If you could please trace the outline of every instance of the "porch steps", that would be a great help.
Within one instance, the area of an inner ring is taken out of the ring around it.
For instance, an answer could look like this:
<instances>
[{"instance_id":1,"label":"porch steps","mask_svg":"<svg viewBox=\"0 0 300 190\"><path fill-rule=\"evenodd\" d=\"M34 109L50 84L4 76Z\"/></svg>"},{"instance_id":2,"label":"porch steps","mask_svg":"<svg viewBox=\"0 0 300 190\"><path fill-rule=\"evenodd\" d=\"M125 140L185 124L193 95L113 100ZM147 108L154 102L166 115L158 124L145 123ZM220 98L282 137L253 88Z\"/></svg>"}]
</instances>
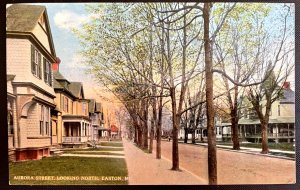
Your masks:
<instances>
[{"instance_id":1,"label":"porch steps","mask_svg":"<svg viewBox=\"0 0 300 190\"><path fill-rule=\"evenodd\" d=\"M50 155L53 156L58 156L64 153L63 152L62 150L55 147L51 147L50 150Z\"/></svg>"}]
</instances>

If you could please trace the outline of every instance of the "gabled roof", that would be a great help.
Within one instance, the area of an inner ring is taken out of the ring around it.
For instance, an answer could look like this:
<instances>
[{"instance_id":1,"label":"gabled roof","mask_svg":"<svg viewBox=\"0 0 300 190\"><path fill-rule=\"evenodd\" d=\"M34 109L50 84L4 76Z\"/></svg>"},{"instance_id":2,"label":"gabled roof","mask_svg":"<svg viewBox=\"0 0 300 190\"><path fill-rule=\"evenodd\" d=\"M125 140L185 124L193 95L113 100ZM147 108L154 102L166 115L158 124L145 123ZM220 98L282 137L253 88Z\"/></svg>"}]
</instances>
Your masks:
<instances>
[{"instance_id":1,"label":"gabled roof","mask_svg":"<svg viewBox=\"0 0 300 190\"><path fill-rule=\"evenodd\" d=\"M51 52L55 59L56 55L54 45L52 37L51 30L48 18L47 11L45 6L36 5L20 4L14 4L6 8L6 30L7 32L20 33L32 33L39 20L41 16L45 16L45 23L46 29L48 33L48 39Z\"/></svg>"},{"instance_id":2,"label":"gabled roof","mask_svg":"<svg viewBox=\"0 0 300 190\"><path fill-rule=\"evenodd\" d=\"M111 131L114 132L118 132L119 130L117 126L113 125L111 125Z\"/></svg>"},{"instance_id":3,"label":"gabled roof","mask_svg":"<svg viewBox=\"0 0 300 190\"><path fill-rule=\"evenodd\" d=\"M283 89L283 98L280 99L280 103L295 103L295 92L293 90L289 89Z\"/></svg>"},{"instance_id":4,"label":"gabled roof","mask_svg":"<svg viewBox=\"0 0 300 190\"><path fill-rule=\"evenodd\" d=\"M53 75L56 80L66 80L67 81L67 79L65 79L65 77L58 71L53 71ZM69 84L69 81L68 82Z\"/></svg>"},{"instance_id":5,"label":"gabled roof","mask_svg":"<svg viewBox=\"0 0 300 190\"><path fill-rule=\"evenodd\" d=\"M17 4L15 4L7 8L6 17L7 15L7 30L10 31L27 32L31 32L37 24L40 17L46 9L45 6Z\"/></svg>"},{"instance_id":6,"label":"gabled roof","mask_svg":"<svg viewBox=\"0 0 300 190\"><path fill-rule=\"evenodd\" d=\"M95 100L93 99L88 99L90 100L89 105L89 111L90 113L94 113L95 111L95 105L96 107L95 102Z\"/></svg>"},{"instance_id":7,"label":"gabled roof","mask_svg":"<svg viewBox=\"0 0 300 190\"><path fill-rule=\"evenodd\" d=\"M84 99L83 86L81 82L70 82L66 79L65 78L59 71L53 71L54 81L54 86L53 84L54 89L61 89L66 91L76 98L80 98Z\"/></svg>"},{"instance_id":8,"label":"gabled roof","mask_svg":"<svg viewBox=\"0 0 300 190\"><path fill-rule=\"evenodd\" d=\"M101 103L96 103L96 112L102 112L102 108Z\"/></svg>"},{"instance_id":9,"label":"gabled roof","mask_svg":"<svg viewBox=\"0 0 300 190\"><path fill-rule=\"evenodd\" d=\"M83 88L83 86L81 82L70 82L69 87L70 92L77 98L79 98L82 93L82 99L84 99Z\"/></svg>"}]
</instances>

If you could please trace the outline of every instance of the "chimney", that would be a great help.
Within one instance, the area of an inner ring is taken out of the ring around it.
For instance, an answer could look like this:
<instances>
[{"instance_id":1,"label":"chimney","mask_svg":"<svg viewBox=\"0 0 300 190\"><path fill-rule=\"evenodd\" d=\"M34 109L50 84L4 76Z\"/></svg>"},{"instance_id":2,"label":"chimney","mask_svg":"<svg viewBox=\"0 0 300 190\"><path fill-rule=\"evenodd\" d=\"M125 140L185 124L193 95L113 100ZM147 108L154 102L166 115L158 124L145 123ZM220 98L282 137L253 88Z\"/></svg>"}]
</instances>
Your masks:
<instances>
[{"instance_id":1,"label":"chimney","mask_svg":"<svg viewBox=\"0 0 300 190\"><path fill-rule=\"evenodd\" d=\"M283 84L283 89L290 89L290 82L285 81Z\"/></svg>"},{"instance_id":2,"label":"chimney","mask_svg":"<svg viewBox=\"0 0 300 190\"><path fill-rule=\"evenodd\" d=\"M56 57L56 62L52 64L52 71L59 71L59 65L61 61L59 58L60 57Z\"/></svg>"}]
</instances>

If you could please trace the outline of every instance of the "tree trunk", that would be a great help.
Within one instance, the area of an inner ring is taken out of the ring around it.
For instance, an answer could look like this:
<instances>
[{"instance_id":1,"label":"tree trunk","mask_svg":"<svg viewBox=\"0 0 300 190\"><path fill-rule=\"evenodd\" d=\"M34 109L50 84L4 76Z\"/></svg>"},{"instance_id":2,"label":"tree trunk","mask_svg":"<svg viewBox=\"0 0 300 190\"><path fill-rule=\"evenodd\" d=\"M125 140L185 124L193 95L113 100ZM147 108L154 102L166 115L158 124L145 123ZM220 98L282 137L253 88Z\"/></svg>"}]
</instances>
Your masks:
<instances>
[{"instance_id":1,"label":"tree trunk","mask_svg":"<svg viewBox=\"0 0 300 190\"><path fill-rule=\"evenodd\" d=\"M151 123L150 136L150 137L149 153L152 153L153 149L153 145L154 131L154 122L152 119Z\"/></svg>"},{"instance_id":2,"label":"tree trunk","mask_svg":"<svg viewBox=\"0 0 300 190\"><path fill-rule=\"evenodd\" d=\"M231 117L231 121L232 127L231 125L232 135L233 149L236 150L240 150L239 138L238 131L238 126L237 117L236 119L235 115L232 114Z\"/></svg>"},{"instance_id":3,"label":"tree trunk","mask_svg":"<svg viewBox=\"0 0 300 190\"><path fill-rule=\"evenodd\" d=\"M159 99L158 112L158 116L157 129L156 131L157 139L156 143L157 141L156 152L156 157L157 159L161 159L161 134L162 118L162 97L160 97ZM162 95L162 91L160 94Z\"/></svg>"},{"instance_id":4,"label":"tree trunk","mask_svg":"<svg viewBox=\"0 0 300 190\"><path fill-rule=\"evenodd\" d=\"M211 3L204 3L203 13L204 25L204 37L205 59L205 65L206 87L206 98L207 102L206 106L207 112L207 124L208 138L207 136L208 142L208 168L209 184L212 185L216 185L217 183L217 163L216 142L216 138L214 130L214 116L213 93L213 78L212 67L213 69L212 60L212 52L211 41L209 35L210 10L211 9L210 4Z\"/></svg>"},{"instance_id":5,"label":"tree trunk","mask_svg":"<svg viewBox=\"0 0 300 190\"><path fill-rule=\"evenodd\" d=\"M180 123L180 116L177 115L176 108L176 100L175 87L171 87L170 89L170 93L172 106L172 120L173 124L172 137L172 170L179 170L179 159L178 142L178 130Z\"/></svg>"},{"instance_id":6,"label":"tree trunk","mask_svg":"<svg viewBox=\"0 0 300 190\"><path fill-rule=\"evenodd\" d=\"M268 143L268 136L267 129L268 125L267 122L262 122L261 126L262 132L261 130L262 138L262 149L261 153L263 154L267 154L269 152Z\"/></svg>"},{"instance_id":7,"label":"tree trunk","mask_svg":"<svg viewBox=\"0 0 300 190\"><path fill-rule=\"evenodd\" d=\"M186 126L184 129L184 143L187 143L188 139L188 129Z\"/></svg>"},{"instance_id":8,"label":"tree trunk","mask_svg":"<svg viewBox=\"0 0 300 190\"><path fill-rule=\"evenodd\" d=\"M138 129L136 125L134 125L134 143L138 144Z\"/></svg>"},{"instance_id":9,"label":"tree trunk","mask_svg":"<svg viewBox=\"0 0 300 190\"><path fill-rule=\"evenodd\" d=\"M144 122L144 140L143 138L144 142L144 148L147 149L148 149L148 104L149 103L145 102L144 119L143 124Z\"/></svg>"},{"instance_id":10,"label":"tree trunk","mask_svg":"<svg viewBox=\"0 0 300 190\"><path fill-rule=\"evenodd\" d=\"M179 158L178 141L178 130L180 121L181 120L176 118L175 121L176 121L174 126L173 129L172 150L173 150L172 153L172 170L179 170Z\"/></svg>"},{"instance_id":11,"label":"tree trunk","mask_svg":"<svg viewBox=\"0 0 300 190\"><path fill-rule=\"evenodd\" d=\"M196 143L195 138L195 129L193 129L192 132L192 144L195 144Z\"/></svg>"},{"instance_id":12,"label":"tree trunk","mask_svg":"<svg viewBox=\"0 0 300 190\"><path fill-rule=\"evenodd\" d=\"M143 148L148 149L148 129L146 127L148 126L145 126L144 132L143 135L143 139L144 141L143 146L144 144Z\"/></svg>"},{"instance_id":13,"label":"tree trunk","mask_svg":"<svg viewBox=\"0 0 300 190\"><path fill-rule=\"evenodd\" d=\"M143 149L144 148L143 139L143 132L141 128L139 126L138 135L138 146Z\"/></svg>"}]
</instances>

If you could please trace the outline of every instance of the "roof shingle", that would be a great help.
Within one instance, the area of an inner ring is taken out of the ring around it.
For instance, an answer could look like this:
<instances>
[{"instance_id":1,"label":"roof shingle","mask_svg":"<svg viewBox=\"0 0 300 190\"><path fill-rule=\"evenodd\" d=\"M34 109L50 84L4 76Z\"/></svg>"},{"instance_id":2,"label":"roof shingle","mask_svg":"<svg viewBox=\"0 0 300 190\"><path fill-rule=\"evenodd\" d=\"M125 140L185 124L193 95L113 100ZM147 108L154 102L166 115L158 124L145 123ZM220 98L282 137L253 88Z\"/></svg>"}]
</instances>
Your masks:
<instances>
[{"instance_id":1,"label":"roof shingle","mask_svg":"<svg viewBox=\"0 0 300 190\"><path fill-rule=\"evenodd\" d=\"M6 9L6 17L7 31L27 32L31 32L37 24L40 17L46 9L45 6L33 5L16 4L12 5Z\"/></svg>"}]
</instances>

